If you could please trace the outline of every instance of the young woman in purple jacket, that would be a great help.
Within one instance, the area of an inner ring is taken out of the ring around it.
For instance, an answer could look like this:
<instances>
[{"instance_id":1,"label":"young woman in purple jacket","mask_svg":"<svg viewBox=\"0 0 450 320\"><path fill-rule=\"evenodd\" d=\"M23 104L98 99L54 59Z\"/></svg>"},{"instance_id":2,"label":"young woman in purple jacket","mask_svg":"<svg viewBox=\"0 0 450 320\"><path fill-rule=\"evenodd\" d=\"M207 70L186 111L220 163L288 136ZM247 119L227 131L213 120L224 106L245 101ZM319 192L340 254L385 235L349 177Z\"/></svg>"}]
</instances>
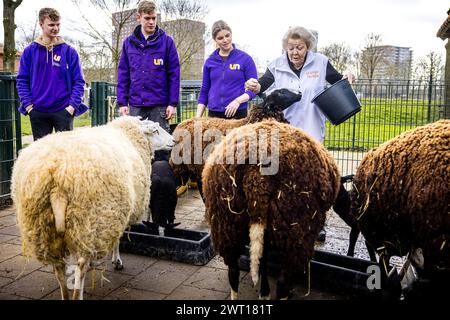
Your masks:
<instances>
[{"instance_id":1,"label":"young woman in purple jacket","mask_svg":"<svg viewBox=\"0 0 450 320\"><path fill-rule=\"evenodd\" d=\"M245 91L245 82L252 78L257 78L257 71L256 66L252 58L246 53L236 48L232 41L232 32L228 24L221 20L213 23L212 32L212 36L218 48L212 53L206 61L203 68L203 80L198 102L197 112L196 116L201 118L207 106L209 117L230 118L240 119L246 117L247 111L248 101L254 98L255 94L251 91Z\"/></svg>"}]
</instances>

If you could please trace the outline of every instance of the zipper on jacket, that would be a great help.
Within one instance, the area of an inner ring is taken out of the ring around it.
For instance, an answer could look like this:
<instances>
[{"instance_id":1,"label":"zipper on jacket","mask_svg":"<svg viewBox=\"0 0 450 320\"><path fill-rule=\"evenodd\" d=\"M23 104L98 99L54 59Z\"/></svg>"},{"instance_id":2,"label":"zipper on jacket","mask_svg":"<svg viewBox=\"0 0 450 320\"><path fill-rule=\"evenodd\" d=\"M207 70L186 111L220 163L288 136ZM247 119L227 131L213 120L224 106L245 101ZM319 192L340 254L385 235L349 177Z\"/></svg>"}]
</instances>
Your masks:
<instances>
[{"instance_id":1,"label":"zipper on jacket","mask_svg":"<svg viewBox=\"0 0 450 320\"><path fill-rule=\"evenodd\" d=\"M222 75L221 92L221 106L223 106L224 101L223 95L224 97L224 83L225 79L226 63L227 59L224 61L222 61Z\"/></svg>"}]
</instances>

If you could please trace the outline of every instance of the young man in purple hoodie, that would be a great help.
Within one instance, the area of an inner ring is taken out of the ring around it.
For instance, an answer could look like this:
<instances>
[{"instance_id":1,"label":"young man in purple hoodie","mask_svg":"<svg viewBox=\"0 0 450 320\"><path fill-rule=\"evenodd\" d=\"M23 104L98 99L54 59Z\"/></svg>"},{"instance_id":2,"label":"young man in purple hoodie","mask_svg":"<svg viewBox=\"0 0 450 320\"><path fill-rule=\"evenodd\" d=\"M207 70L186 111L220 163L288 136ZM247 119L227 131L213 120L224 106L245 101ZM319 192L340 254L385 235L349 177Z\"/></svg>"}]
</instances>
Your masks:
<instances>
[{"instance_id":1,"label":"young man in purple hoodie","mask_svg":"<svg viewBox=\"0 0 450 320\"><path fill-rule=\"evenodd\" d=\"M168 121L175 115L177 105L179 101L180 81L180 65L177 51L173 39L157 26L157 14L156 5L151 1L141 1L138 6L137 19L141 24L135 29L133 34L124 40L122 52L118 67L117 99L121 115L140 116L159 123L165 129L170 132Z\"/></svg>"},{"instance_id":2,"label":"young man in purple hoodie","mask_svg":"<svg viewBox=\"0 0 450 320\"><path fill-rule=\"evenodd\" d=\"M25 115L29 115L34 141L55 131L68 131L73 129L73 118L85 112L88 108L82 101L85 83L78 55L75 49L70 46L59 36L60 26L60 14L53 8L42 8L39 13L39 23L42 30L42 35L26 48L21 56L19 71L17 77L17 88L21 103L19 111Z\"/></svg>"},{"instance_id":3,"label":"young man in purple hoodie","mask_svg":"<svg viewBox=\"0 0 450 320\"><path fill-rule=\"evenodd\" d=\"M141 1L138 6L137 13L137 19L140 24L131 35L124 40L121 57L119 62L118 70L117 98L121 115L139 116L158 123L170 134L170 127L168 122L176 113L176 108L179 101L180 81L180 65L177 51L173 39L157 26L157 14L156 5L151 1ZM156 152L152 166L151 200L150 207L154 223L164 227L173 227L179 224L174 223L177 200L176 183L174 175L168 161L170 153L162 152Z\"/></svg>"}]
</instances>

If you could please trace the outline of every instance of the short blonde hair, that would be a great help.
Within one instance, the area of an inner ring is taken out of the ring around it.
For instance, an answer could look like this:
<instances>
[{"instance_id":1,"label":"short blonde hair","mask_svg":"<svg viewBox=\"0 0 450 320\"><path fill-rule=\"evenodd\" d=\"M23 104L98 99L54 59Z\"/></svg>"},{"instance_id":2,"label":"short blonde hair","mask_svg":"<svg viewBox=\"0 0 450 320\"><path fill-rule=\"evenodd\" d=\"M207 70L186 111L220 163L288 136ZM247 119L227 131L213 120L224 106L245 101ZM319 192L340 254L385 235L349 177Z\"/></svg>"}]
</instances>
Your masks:
<instances>
[{"instance_id":1,"label":"short blonde hair","mask_svg":"<svg viewBox=\"0 0 450 320\"><path fill-rule=\"evenodd\" d=\"M316 37L307 29L303 27L297 26L293 26L295 27L290 27L283 37L282 42L282 46L285 51L287 48L287 44L289 39L300 39L304 41L306 45L308 50L314 50L314 49L316 45Z\"/></svg>"},{"instance_id":2,"label":"short blonde hair","mask_svg":"<svg viewBox=\"0 0 450 320\"><path fill-rule=\"evenodd\" d=\"M155 12L156 12L156 4L152 1L140 1L138 5L137 12L139 14L151 14Z\"/></svg>"},{"instance_id":3,"label":"short blonde hair","mask_svg":"<svg viewBox=\"0 0 450 320\"><path fill-rule=\"evenodd\" d=\"M221 20L214 22L214 23L212 27L212 37L214 41L216 37L219 32L223 30L228 30L231 34L232 32L232 31L228 24L224 21L222 20Z\"/></svg>"},{"instance_id":4,"label":"short blonde hair","mask_svg":"<svg viewBox=\"0 0 450 320\"><path fill-rule=\"evenodd\" d=\"M61 18L59 13L56 9L50 8L41 8L39 12L39 22L44 22L45 18L48 18L52 21L57 21Z\"/></svg>"}]
</instances>

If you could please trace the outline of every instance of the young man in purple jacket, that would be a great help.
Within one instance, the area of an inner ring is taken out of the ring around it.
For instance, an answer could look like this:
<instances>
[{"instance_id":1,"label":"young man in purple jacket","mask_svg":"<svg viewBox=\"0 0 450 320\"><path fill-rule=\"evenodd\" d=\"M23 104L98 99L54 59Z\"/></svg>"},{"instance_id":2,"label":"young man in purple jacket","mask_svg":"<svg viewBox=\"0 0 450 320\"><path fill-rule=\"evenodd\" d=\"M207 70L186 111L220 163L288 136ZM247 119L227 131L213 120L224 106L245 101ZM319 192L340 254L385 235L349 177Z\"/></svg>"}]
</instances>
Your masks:
<instances>
[{"instance_id":1,"label":"young man in purple jacket","mask_svg":"<svg viewBox=\"0 0 450 320\"><path fill-rule=\"evenodd\" d=\"M176 114L176 108L179 101L180 81L180 65L177 51L173 39L157 26L157 12L155 4L151 1L141 1L138 6L137 13L137 19L140 23L131 35L124 40L123 47L118 69L117 97L121 115L139 116L159 123L166 131L170 132L169 120ZM175 209L177 202L176 181L169 163L169 153L163 152L156 152L152 167L151 201L150 205L153 222L164 227L174 227L180 223L174 223L175 215Z\"/></svg>"},{"instance_id":2,"label":"young man in purple jacket","mask_svg":"<svg viewBox=\"0 0 450 320\"><path fill-rule=\"evenodd\" d=\"M70 46L59 36L60 26L60 14L53 8L42 8L39 13L39 23L42 30L42 35L36 39L33 43L26 47L21 57L19 71L17 77L17 87L21 104L18 110L25 115L29 115L34 141L55 131L68 131L73 129L73 118L85 112L89 108L81 102L84 94L84 79L78 55L75 49Z\"/></svg>"},{"instance_id":3,"label":"young man in purple jacket","mask_svg":"<svg viewBox=\"0 0 450 320\"><path fill-rule=\"evenodd\" d=\"M173 39L157 26L157 12L155 4L150 1L140 1L137 12L137 20L141 23L135 29L133 34L124 40L122 52L118 68L117 97L121 115L140 116L159 123L165 129L170 132L168 121L175 115L177 105L179 101L180 79L180 65L177 51Z\"/></svg>"}]
</instances>

